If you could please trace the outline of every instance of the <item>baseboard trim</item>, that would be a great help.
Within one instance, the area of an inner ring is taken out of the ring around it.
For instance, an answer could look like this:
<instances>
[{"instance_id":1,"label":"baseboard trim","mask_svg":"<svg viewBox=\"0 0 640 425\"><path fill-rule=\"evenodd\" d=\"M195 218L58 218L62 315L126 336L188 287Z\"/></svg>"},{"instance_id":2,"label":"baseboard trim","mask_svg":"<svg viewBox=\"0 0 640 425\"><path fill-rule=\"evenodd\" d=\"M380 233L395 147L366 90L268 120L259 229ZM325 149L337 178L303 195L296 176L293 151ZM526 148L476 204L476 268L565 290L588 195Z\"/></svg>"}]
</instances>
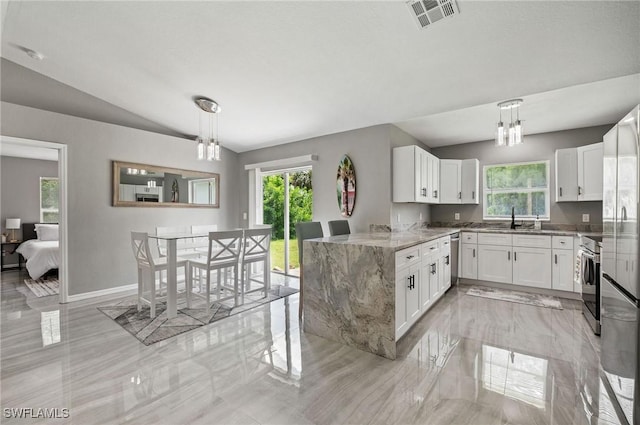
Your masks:
<instances>
[{"instance_id":1,"label":"baseboard trim","mask_svg":"<svg viewBox=\"0 0 640 425\"><path fill-rule=\"evenodd\" d=\"M68 295L67 302L72 302L79 301L87 299L94 298L106 295L110 295L132 290L137 289L138 285L136 284L129 284L131 285L126 285L84 293L72 295Z\"/></svg>"},{"instance_id":2,"label":"baseboard trim","mask_svg":"<svg viewBox=\"0 0 640 425\"><path fill-rule=\"evenodd\" d=\"M464 278L459 278L459 284L472 285L478 285L492 287L501 289L519 291L554 296L567 299L582 300L581 294L573 292L525 286L510 284L506 284L481 280L476 280Z\"/></svg>"}]
</instances>

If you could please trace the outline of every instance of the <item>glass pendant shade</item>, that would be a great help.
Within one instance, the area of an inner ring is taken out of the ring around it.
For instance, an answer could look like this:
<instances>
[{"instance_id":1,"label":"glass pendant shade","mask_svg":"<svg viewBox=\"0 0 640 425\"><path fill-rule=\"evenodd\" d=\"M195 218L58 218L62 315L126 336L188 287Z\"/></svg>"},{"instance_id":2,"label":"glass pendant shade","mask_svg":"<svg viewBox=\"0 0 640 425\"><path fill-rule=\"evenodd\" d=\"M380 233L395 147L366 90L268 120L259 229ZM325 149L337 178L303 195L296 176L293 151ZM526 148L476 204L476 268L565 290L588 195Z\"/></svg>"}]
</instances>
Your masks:
<instances>
[{"instance_id":1,"label":"glass pendant shade","mask_svg":"<svg viewBox=\"0 0 640 425\"><path fill-rule=\"evenodd\" d=\"M495 145L498 146L504 146L505 144L505 139L504 124L501 120L497 125L496 134Z\"/></svg>"},{"instance_id":2,"label":"glass pendant shade","mask_svg":"<svg viewBox=\"0 0 640 425\"><path fill-rule=\"evenodd\" d=\"M197 159L202 161L205 157L205 147L204 140L200 137L196 138L197 144Z\"/></svg>"},{"instance_id":3,"label":"glass pendant shade","mask_svg":"<svg viewBox=\"0 0 640 425\"><path fill-rule=\"evenodd\" d=\"M515 145L515 127L513 123L512 122L509 126L508 135L508 140L507 145L510 147Z\"/></svg>"},{"instance_id":4,"label":"glass pendant shade","mask_svg":"<svg viewBox=\"0 0 640 425\"><path fill-rule=\"evenodd\" d=\"M221 159L221 148L218 140L215 141L214 154L214 159L218 161Z\"/></svg>"},{"instance_id":5,"label":"glass pendant shade","mask_svg":"<svg viewBox=\"0 0 640 425\"><path fill-rule=\"evenodd\" d=\"M517 144L521 144L523 143L522 136L522 125L520 120L516 120L515 123L515 139L514 143Z\"/></svg>"}]
</instances>

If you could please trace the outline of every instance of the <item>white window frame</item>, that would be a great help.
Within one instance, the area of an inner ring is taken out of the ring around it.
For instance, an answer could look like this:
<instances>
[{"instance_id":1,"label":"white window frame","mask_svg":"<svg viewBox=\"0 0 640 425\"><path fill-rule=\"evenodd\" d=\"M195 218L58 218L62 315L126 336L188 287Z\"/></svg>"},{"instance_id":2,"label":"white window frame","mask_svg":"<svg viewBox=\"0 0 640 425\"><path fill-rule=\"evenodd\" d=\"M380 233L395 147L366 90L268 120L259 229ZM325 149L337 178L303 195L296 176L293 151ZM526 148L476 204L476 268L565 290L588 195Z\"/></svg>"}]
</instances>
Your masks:
<instances>
[{"instance_id":1,"label":"white window frame","mask_svg":"<svg viewBox=\"0 0 640 425\"><path fill-rule=\"evenodd\" d=\"M60 207L58 204L58 208L42 208L42 180L54 180L58 182L58 188L60 183L58 177L39 177L39 186L38 190L39 194L39 199L40 219L40 223L44 223L44 213L49 212L54 212L58 214L58 217L60 216ZM58 219L58 223L60 220Z\"/></svg>"},{"instance_id":2,"label":"white window frame","mask_svg":"<svg viewBox=\"0 0 640 425\"><path fill-rule=\"evenodd\" d=\"M488 204L487 199L489 194L504 193L522 193L545 192L545 207L546 215L538 217L542 221L550 221L550 160L538 160L536 161L505 163L484 165L482 177L483 181L483 220L498 220L502 221L511 219L511 215L503 216L487 216L487 210ZM544 162L546 169L546 188L536 187L538 188L498 189L491 189L487 187L487 169L494 167L539 164ZM533 215L515 215L516 220L531 221L536 220L537 217Z\"/></svg>"}]
</instances>

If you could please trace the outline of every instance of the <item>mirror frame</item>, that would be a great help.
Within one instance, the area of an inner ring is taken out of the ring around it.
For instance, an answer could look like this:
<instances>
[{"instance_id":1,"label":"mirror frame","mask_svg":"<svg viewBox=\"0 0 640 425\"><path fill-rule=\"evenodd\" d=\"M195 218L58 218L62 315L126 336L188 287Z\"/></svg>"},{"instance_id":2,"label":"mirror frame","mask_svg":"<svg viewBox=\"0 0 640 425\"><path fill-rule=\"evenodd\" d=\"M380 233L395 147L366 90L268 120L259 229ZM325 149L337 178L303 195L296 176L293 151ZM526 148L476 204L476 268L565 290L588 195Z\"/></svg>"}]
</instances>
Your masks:
<instances>
[{"instance_id":1,"label":"mirror frame","mask_svg":"<svg viewBox=\"0 0 640 425\"><path fill-rule=\"evenodd\" d=\"M112 206L117 207L140 207L163 208L168 207L197 208L220 208L220 175L216 173L205 172L193 170L180 169L154 165L112 160ZM216 177L216 200L215 204L198 204L167 202L151 202L123 201L119 199L120 189L120 170L123 168L136 168L176 174L188 173L196 177L211 178Z\"/></svg>"}]
</instances>

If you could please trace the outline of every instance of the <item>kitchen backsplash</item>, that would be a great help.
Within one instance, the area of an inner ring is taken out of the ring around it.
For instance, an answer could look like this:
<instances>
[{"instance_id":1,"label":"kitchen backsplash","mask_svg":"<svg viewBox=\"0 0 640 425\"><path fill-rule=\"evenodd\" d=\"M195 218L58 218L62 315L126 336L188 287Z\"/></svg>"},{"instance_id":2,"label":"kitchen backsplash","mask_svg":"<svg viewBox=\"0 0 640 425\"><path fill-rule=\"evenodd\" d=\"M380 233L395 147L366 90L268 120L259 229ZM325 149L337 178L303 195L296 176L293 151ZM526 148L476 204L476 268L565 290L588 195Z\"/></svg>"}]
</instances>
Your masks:
<instances>
[{"instance_id":1,"label":"kitchen backsplash","mask_svg":"<svg viewBox=\"0 0 640 425\"><path fill-rule=\"evenodd\" d=\"M487 228L506 229L510 228L510 222L465 222L456 221L452 222L435 222L429 223L425 222L405 223L397 223L391 226L374 224L370 224L370 232L396 232L407 231L418 228L444 227L453 228ZM598 233L602 232L603 228L602 224L555 224L542 222L542 230L576 231L579 232L594 232ZM532 222L523 222L520 229L534 229L534 223ZM518 225L521 222L517 221Z\"/></svg>"}]
</instances>

